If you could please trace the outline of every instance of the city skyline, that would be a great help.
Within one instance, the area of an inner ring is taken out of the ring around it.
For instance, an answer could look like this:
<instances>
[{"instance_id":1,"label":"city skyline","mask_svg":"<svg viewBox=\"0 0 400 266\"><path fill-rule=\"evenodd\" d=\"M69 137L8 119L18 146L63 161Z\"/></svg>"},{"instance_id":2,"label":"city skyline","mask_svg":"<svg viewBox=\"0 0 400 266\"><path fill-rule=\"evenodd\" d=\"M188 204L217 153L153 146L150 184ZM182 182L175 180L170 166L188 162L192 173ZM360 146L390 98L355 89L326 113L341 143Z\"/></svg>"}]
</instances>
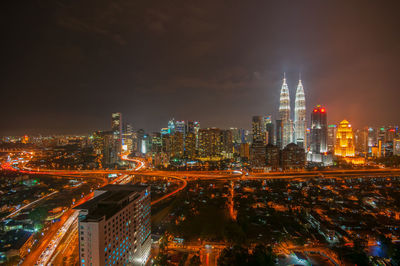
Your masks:
<instances>
[{"instance_id":1,"label":"city skyline","mask_svg":"<svg viewBox=\"0 0 400 266\"><path fill-rule=\"evenodd\" d=\"M293 0L267 1L131 1L121 0L57 1L35 0L26 2L7 1L0 11L3 28L0 52L2 56L0 134L0 265L40 265L226 266L239 265L262 266L283 265L400 265L400 122L398 102L400 98L398 64L400 60L399 1L354 0L350 1Z\"/></svg>"},{"instance_id":2,"label":"city skyline","mask_svg":"<svg viewBox=\"0 0 400 266\"><path fill-rule=\"evenodd\" d=\"M66 3L56 4L32 2L23 6L8 3L3 10L5 20L11 16L14 23L8 24L2 45L4 77L1 84L4 100L1 118L7 126L1 128L0 135L43 133L85 133L108 127L105 118L112 112L121 112L138 128L154 131L171 117L183 120L199 120L205 127L214 126L225 128L235 126L243 128L249 127L251 115L275 114L282 72L287 72L290 93L294 95L298 73L301 72L306 95L307 108L322 103L331 114L329 123L337 123L346 118L357 127L367 125L396 124L400 122L396 116L399 78L396 72L399 55L397 30L399 26L396 12L399 2L380 3L360 1L344 4L313 1L297 3L283 1L251 6L246 3L235 4L227 9L221 4L207 1L195 4L187 3L175 9L162 2L153 6L120 2L96 2L96 9L92 9L90 4ZM37 20L31 18L38 15L43 19Z\"/></svg>"}]
</instances>

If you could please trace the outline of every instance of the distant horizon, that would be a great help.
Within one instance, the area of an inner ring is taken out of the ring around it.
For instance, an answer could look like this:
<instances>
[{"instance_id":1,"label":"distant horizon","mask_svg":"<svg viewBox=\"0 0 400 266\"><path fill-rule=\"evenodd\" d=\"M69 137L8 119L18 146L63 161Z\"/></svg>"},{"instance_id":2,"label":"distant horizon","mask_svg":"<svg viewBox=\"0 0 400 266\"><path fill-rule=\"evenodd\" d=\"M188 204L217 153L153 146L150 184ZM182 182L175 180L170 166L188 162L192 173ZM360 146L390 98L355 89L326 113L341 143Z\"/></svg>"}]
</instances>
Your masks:
<instances>
[{"instance_id":1,"label":"distant horizon","mask_svg":"<svg viewBox=\"0 0 400 266\"><path fill-rule=\"evenodd\" d=\"M55 136L59 135L68 136L78 136L82 135L83 136L90 135L97 131L111 131L111 112L110 115L110 128L95 129L91 131L85 132L58 132L50 133L52 132L47 133L41 132L17 134L4 134L0 135L2 137L17 137L26 135L31 136L40 136L38 135L47 136ZM351 120L343 119L335 123L328 122L328 125L338 125L341 121L345 120L349 121L351 125L352 125L353 130L361 129L367 127L379 128L382 127L396 127L400 126L400 124L371 125L367 125L359 127L357 126L353 126L355 124ZM189 121L195 121L200 122L200 128L204 129L207 128L217 128L227 130L231 128L243 129L251 132L251 121L252 115L249 119L250 123L248 128L239 127L235 126L222 127L214 126L203 126L201 121L193 119L187 120L182 120L186 122ZM135 132L138 130L143 129L147 133L160 132L162 128L168 128L168 119L164 125L157 130L150 130L132 125ZM273 124L276 124L276 119L272 119ZM307 120L308 129L310 120ZM175 121L183 121L180 119L175 119ZM329 112L328 114L328 120L329 122ZM263 116L268 116L267 114ZM44 130L48 131L49 129ZM259 115L262 116L264 115Z\"/></svg>"}]
</instances>

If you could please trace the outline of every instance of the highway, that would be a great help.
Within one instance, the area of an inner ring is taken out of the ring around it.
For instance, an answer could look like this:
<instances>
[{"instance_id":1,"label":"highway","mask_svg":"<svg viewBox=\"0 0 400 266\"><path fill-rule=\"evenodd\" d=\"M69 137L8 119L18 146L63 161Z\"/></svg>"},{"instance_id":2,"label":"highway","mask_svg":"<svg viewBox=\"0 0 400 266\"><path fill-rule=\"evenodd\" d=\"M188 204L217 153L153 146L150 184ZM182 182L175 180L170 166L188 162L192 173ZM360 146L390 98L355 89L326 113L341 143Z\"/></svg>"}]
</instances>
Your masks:
<instances>
[{"instance_id":1,"label":"highway","mask_svg":"<svg viewBox=\"0 0 400 266\"><path fill-rule=\"evenodd\" d=\"M77 220L78 212L71 209L62 216L62 222L60 222L58 228L53 228L48 235L47 233L45 238L41 240L41 244L35 252L31 252L25 259L23 265L34 265L31 263L36 261L35 265L46 265L50 262L58 261L62 260L60 256L64 257L66 250L72 249L77 243ZM177 189L150 203L153 205L174 195L185 188L187 184L187 181L180 177L170 176L168 177L177 179L181 184ZM130 182L133 176L129 174L123 174L111 182L111 184L125 184ZM145 163L138 159L132 159L125 157L128 160L136 163L136 168L132 171L137 171L145 167ZM78 205L92 198L93 193L91 193L75 205ZM58 244L63 243L63 246Z\"/></svg>"},{"instance_id":2,"label":"highway","mask_svg":"<svg viewBox=\"0 0 400 266\"><path fill-rule=\"evenodd\" d=\"M120 176L112 181L111 184L125 184L131 182L134 174L139 174L144 176L159 177L166 177L176 179L180 184L178 188L171 192L151 202L154 205L168 198L172 197L181 191L187 186L187 182L193 180L222 180L226 181L230 180L247 179L290 179L301 178L303 179L344 177L353 178L369 176L374 177L393 175L400 175L400 169L371 169L349 170L309 171L283 172L257 173L245 173L231 170L225 171L156 171L146 170L146 162L141 158L130 158L126 155L122 155L121 159L135 163L135 168L130 170L69 170L28 169L23 166L19 167L15 167L13 163L9 162L2 165L2 168L23 173L34 174L64 175L77 176L118 173ZM72 251L77 244L78 240L77 228L76 223L77 211L69 209L61 217L61 221L52 225L40 241L39 245L27 255L23 263L25 265L45 265L50 262L56 263L63 262L63 258L67 256L72 256ZM93 194L92 192L76 204L80 204L92 198ZM106 185L108 183L106 179L102 185Z\"/></svg>"},{"instance_id":3,"label":"highway","mask_svg":"<svg viewBox=\"0 0 400 266\"><path fill-rule=\"evenodd\" d=\"M64 213L61 217L60 221L52 225L40 241L39 246L32 250L26 257L22 265L47 265L49 261L53 261L57 257L53 255L60 253L60 247L57 245L65 238L70 238L72 233L77 235L77 227L73 228L73 230L69 230L72 225L77 223L78 211L74 210L71 208ZM125 183L130 182L126 179L130 178L130 175L122 175L110 182L112 184ZM75 205L81 204L92 198L94 193L93 192L83 198L78 202ZM134 170L144 168L144 162L138 163ZM47 171L43 172L39 171L40 172L36 171L33 173L48 174L50 173ZM107 184L107 182L103 182L103 186ZM91 174L92 174L96 171L92 171ZM132 161L138 161L137 159ZM72 171L67 174L71 174ZM67 173L67 171L62 172Z\"/></svg>"}]
</instances>

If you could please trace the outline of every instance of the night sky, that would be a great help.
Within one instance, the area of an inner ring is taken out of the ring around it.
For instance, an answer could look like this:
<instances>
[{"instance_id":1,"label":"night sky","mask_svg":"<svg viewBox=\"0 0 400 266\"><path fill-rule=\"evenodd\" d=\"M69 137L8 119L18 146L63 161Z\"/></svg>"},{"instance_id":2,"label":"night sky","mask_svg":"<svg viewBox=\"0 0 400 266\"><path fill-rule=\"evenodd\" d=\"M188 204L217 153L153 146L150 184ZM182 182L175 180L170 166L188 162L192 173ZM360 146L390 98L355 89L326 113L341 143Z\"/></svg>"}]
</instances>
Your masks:
<instances>
[{"instance_id":1,"label":"night sky","mask_svg":"<svg viewBox=\"0 0 400 266\"><path fill-rule=\"evenodd\" d=\"M33 1L10 1L1 8L1 118L0 135L13 134L87 133L110 128L111 112L122 111L124 120L132 123L135 129L142 128L148 131L156 131L166 126L169 118L181 120L200 120L202 127L216 126L221 128L234 127L250 128L251 115L277 114L282 76L286 71L292 104L294 109L294 95L300 71L302 77L309 114L313 105L320 104L327 106L329 124L347 118L354 126L400 124L400 32L399 1L294 1L165 1L96 0L90 1Z\"/></svg>"}]
</instances>

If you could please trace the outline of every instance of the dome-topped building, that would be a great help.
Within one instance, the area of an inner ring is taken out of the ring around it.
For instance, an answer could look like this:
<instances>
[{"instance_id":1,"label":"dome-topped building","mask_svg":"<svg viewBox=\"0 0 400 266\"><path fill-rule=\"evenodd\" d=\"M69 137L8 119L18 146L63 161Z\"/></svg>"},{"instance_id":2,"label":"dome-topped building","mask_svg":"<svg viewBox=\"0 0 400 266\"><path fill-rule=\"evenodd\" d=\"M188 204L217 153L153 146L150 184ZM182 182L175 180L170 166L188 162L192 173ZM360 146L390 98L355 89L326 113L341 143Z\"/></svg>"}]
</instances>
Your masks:
<instances>
[{"instance_id":1,"label":"dome-topped building","mask_svg":"<svg viewBox=\"0 0 400 266\"><path fill-rule=\"evenodd\" d=\"M351 125L347 120L343 120L339 125L337 129L336 138L336 140L334 152L336 156L347 157L354 157L355 155L354 136L353 131Z\"/></svg>"}]
</instances>

